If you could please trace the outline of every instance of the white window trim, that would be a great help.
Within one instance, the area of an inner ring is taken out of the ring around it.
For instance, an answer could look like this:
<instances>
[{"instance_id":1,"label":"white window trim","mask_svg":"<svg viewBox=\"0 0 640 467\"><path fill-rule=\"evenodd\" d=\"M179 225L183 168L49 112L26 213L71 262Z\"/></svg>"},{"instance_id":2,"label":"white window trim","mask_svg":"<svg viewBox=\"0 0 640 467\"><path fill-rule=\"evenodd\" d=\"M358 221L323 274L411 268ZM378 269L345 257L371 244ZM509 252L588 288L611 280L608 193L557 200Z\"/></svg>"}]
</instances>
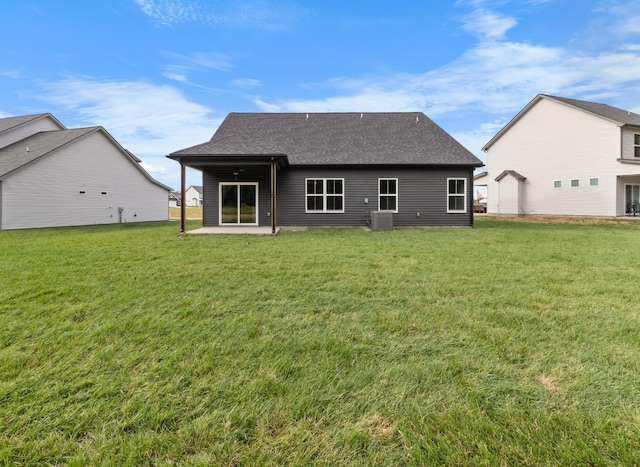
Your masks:
<instances>
[{"instance_id":1,"label":"white window trim","mask_svg":"<svg viewBox=\"0 0 640 467\"><path fill-rule=\"evenodd\" d=\"M398 196L399 187L398 178L383 177L385 178L378 178L378 208L380 211L381 201L381 197L384 196L391 197L391 196L395 197L395 201L396 210L384 210L395 213L398 213L399 203L399 194ZM384 195L380 193L380 182L383 180L392 180L396 182L396 194L384 194Z\"/></svg>"},{"instance_id":2,"label":"white window trim","mask_svg":"<svg viewBox=\"0 0 640 467\"><path fill-rule=\"evenodd\" d=\"M447 213L467 213L467 178L457 178L447 178L447 200L446 198L447 206ZM453 180L464 180L464 195L458 194L453 194L449 193L449 182ZM451 210L449 207L449 199L453 196L457 197L464 196L464 210Z\"/></svg>"},{"instance_id":3,"label":"white window trim","mask_svg":"<svg viewBox=\"0 0 640 467\"><path fill-rule=\"evenodd\" d=\"M599 186L599 177L591 177L593 178L589 178L589 185L587 185L591 188L598 188ZM595 186L594 184L593 186L592 182L594 179L596 182Z\"/></svg>"},{"instance_id":4,"label":"white window trim","mask_svg":"<svg viewBox=\"0 0 640 467\"><path fill-rule=\"evenodd\" d=\"M636 149L639 148L640 148L640 144L636 144L636 136L640 137L640 134L636 133L634 133L633 136L633 156L636 158L640 157L640 156L636 156Z\"/></svg>"},{"instance_id":5,"label":"white window trim","mask_svg":"<svg viewBox=\"0 0 640 467\"><path fill-rule=\"evenodd\" d=\"M554 189L562 189L562 180L555 180L554 179L553 184ZM558 186L556 186L557 181L558 182L561 184Z\"/></svg>"},{"instance_id":6,"label":"white window trim","mask_svg":"<svg viewBox=\"0 0 640 467\"><path fill-rule=\"evenodd\" d=\"M305 179L304 191L305 193L305 213L326 213L330 214L335 213L345 213L345 194L346 188L344 178L324 177L309 177ZM307 193L307 185L309 180L323 180L323 191L322 195L323 199L323 210L310 210L306 207L308 206L307 200L309 196L319 196L321 195L311 194L311 195ZM327 196L342 196L342 210L327 210ZM340 195L334 194L327 194L327 180L340 180L342 183L342 192Z\"/></svg>"},{"instance_id":7,"label":"white window trim","mask_svg":"<svg viewBox=\"0 0 640 467\"><path fill-rule=\"evenodd\" d=\"M580 179L571 179L570 182L570 187L573 188L580 188ZM573 182L576 181L577 183L577 185L574 185Z\"/></svg>"}]
</instances>

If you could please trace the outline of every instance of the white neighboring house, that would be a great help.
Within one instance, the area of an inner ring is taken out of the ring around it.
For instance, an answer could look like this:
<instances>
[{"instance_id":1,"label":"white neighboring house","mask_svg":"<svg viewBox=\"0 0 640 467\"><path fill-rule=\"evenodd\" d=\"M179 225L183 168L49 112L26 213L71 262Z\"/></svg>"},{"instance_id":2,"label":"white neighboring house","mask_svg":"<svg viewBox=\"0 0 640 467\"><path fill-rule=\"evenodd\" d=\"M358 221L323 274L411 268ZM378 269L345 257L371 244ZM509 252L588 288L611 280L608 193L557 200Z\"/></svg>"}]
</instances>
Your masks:
<instances>
[{"instance_id":1,"label":"white neighboring house","mask_svg":"<svg viewBox=\"0 0 640 467\"><path fill-rule=\"evenodd\" d=\"M604 104L539 94L482 148L487 154L487 172L475 176L474 185L487 187L488 199L487 212L498 214L526 214L604 216L640 215L640 115Z\"/></svg>"},{"instance_id":2,"label":"white neighboring house","mask_svg":"<svg viewBox=\"0 0 640 467\"><path fill-rule=\"evenodd\" d=\"M169 207L179 207L180 205L180 193L174 191L170 191L169 196Z\"/></svg>"},{"instance_id":3,"label":"white neighboring house","mask_svg":"<svg viewBox=\"0 0 640 467\"><path fill-rule=\"evenodd\" d=\"M192 186L194 185L188 187L185 191L185 206L190 207L197 207L202 206L203 202L203 186Z\"/></svg>"},{"instance_id":4,"label":"white neighboring house","mask_svg":"<svg viewBox=\"0 0 640 467\"><path fill-rule=\"evenodd\" d=\"M152 178L140 165L138 159L126 150L102 127L67 129L49 113L27 116L0 119L0 230L164 220L169 218L167 200L170 189Z\"/></svg>"}]
</instances>

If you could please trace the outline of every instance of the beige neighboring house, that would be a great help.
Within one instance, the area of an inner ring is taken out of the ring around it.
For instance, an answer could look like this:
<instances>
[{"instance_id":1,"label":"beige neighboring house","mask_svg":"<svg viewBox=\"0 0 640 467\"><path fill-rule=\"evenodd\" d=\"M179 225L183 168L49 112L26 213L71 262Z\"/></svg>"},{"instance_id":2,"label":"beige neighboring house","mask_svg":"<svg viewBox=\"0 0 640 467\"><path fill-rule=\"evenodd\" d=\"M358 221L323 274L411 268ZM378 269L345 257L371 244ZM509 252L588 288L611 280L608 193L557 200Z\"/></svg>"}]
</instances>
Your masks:
<instances>
[{"instance_id":1,"label":"beige neighboring house","mask_svg":"<svg viewBox=\"0 0 640 467\"><path fill-rule=\"evenodd\" d=\"M67 129L51 113L0 119L0 230L164 220L169 218L167 202L169 188L153 179L139 164L140 160L127 151L102 127Z\"/></svg>"},{"instance_id":2,"label":"beige neighboring house","mask_svg":"<svg viewBox=\"0 0 640 467\"><path fill-rule=\"evenodd\" d=\"M194 185L188 187L185 191L185 206L190 207L199 207L203 205L203 186L192 186Z\"/></svg>"},{"instance_id":3,"label":"beige neighboring house","mask_svg":"<svg viewBox=\"0 0 640 467\"><path fill-rule=\"evenodd\" d=\"M539 94L482 148L487 154L487 172L474 176L474 186L487 186L487 212L498 214L524 214L602 216L640 215L640 114L603 104Z\"/></svg>"}]
</instances>

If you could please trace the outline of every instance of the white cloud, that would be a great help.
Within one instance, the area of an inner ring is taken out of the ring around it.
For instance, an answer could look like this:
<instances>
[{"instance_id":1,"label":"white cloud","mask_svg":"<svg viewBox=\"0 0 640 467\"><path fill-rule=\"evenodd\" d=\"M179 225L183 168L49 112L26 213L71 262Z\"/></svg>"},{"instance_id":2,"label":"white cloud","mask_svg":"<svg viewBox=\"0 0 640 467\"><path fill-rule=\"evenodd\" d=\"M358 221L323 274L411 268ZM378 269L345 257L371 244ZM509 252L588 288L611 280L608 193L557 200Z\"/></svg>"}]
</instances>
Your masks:
<instances>
[{"instance_id":1,"label":"white cloud","mask_svg":"<svg viewBox=\"0 0 640 467\"><path fill-rule=\"evenodd\" d=\"M483 123L473 130L467 131L451 132L451 135L471 152L481 159L482 161L486 163L486 154L482 151L482 147L508 122L508 119L501 119L490 122Z\"/></svg>"},{"instance_id":2,"label":"white cloud","mask_svg":"<svg viewBox=\"0 0 640 467\"><path fill-rule=\"evenodd\" d=\"M192 82L188 75L202 70L208 70L225 71L233 67L228 55L217 53L193 52L187 55L170 52L164 52L164 55L171 59L174 63L166 65L162 74L165 78L184 84L188 84L200 87L207 88Z\"/></svg>"},{"instance_id":3,"label":"white cloud","mask_svg":"<svg viewBox=\"0 0 640 467\"><path fill-rule=\"evenodd\" d=\"M636 12L638 3L634 0L630 1L626 0L600 0L594 10L596 17L593 22L593 31L590 33L595 37L600 45L610 40L614 47L618 45L620 37L629 36L634 36L637 43L637 37L640 32L640 15Z\"/></svg>"},{"instance_id":4,"label":"white cloud","mask_svg":"<svg viewBox=\"0 0 640 467\"><path fill-rule=\"evenodd\" d=\"M165 25L169 25L186 22L196 21L200 15L198 7L195 3L184 2L177 0L134 0L142 12L152 18L160 24Z\"/></svg>"},{"instance_id":5,"label":"white cloud","mask_svg":"<svg viewBox=\"0 0 640 467\"><path fill-rule=\"evenodd\" d=\"M487 4L487 0L457 0L454 4L454 6L458 7L463 6L469 6L475 8L477 8L483 6L486 2Z\"/></svg>"},{"instance_id":6,"label":"white cloud","mask_svg":"<svg viewBox=\"0 0 640 467\"><path fill-rule=\"evenodd\" d=\"M150 173L161 174L166 174L168 170L167 169L167 168L161 165L155 165L146 161L142 161L140 164L146 171Z\"/></svg>"},{"instance_id":7,"label":"white cloud","mask_svg":"<svg viewBox=\"0 0 640 467\"><path fill-rule=\"evenodd\" d=\"M318 100L295 100L275 102L255 101L262 108L276 108L282 111L398 111L421 110L432 116L458 112L467 112L480 109L496 113L512 110L522 103L522 95L531 98L538 92L559 89L580 79L582 75L572 79L571 71L567 66L560 70L569 74L558 75L549 72L553 67L562 67L562 62L568 59L561 50L516 43L489 42L480 44L477 48L470 50L457 60L445 66L425 73L396 75L374 79L333 79L326 84L333 89L334 96Z\"/></svg>"},{"instance_id":8,"label":"white cloud","mask_svg":"<svg viewBox=\"0 0 640 467\"><path fill-rule=\"evenodd\" d=\"M14 79L18 79L23 78L23 73L17 70L3 70L5 71L0 71L0 76L1 76Z\"/></svg>"},{"instance_id":9,"label":"white cloud","mask_svg":"<svg viewBox=\"0 0 640 467\"><path fill-rule=\"evenodd\" d=\"M288 2L274 2L267 0L211 0L207 1L187 0L134 0L142 12L162 26L174 26L183 24L194 23L225 29L259 29L273 31L285 29L294 19L307 13L305 9L293 5Z\"/></svg>"},{"instance_id":10,"label":"white cloud","mask_svg":"<svg viewBox=\"0 0 640 467\"><path fill-rule=\"evenodd\" d=\"M496 13L482 9L478 9L465 16L461 19L463 23L463 29L475 35L484 40L494 40L503 38L508 30L516 26L517 22L515 19L507 16L502 16Z\"/></svg>"},{"instance_id":11,"label":"white cloud","mask_svg":"<svg viewBox=\"0 0 640 467\"><path fill-rule=\"evenodd\" d=\"M171 80L186 84L190 82L185 74L176 73L174 72L167 71L161 74L163 75L163 76Z\"/></svg>"},{"instance_id":12,"label":"white cloud","mask_svg":"<svg viewBox=\"0 0 640 467\"><path fill-rule=\"evenodd\" d=\"M262 111L277 112L337 112L360 111L370 112L395 111L414 111L423 108L424 96L413 94L404 90L395 91L391 89L387 90L379 88L375 85L352 96L332 97L316 100L295 100L272 104L256 98L254 102Z\"/></svg>"},{"instance_id":13,"label":"white cloud","mask_svg":"<svg viewBox=\"0 0 640 467\"><path fill-rule=\"evenodd\" d=\"M177 163L163 157L169 153L204 142L209 140L221 122L221 117L212 116L212 110L190 101L176 88L169 86L160 86L138 81L105 81L84 77L75 77L45 85L41 99L54 106L74 116L74 122L63 121L69 127L101 125L123 146L142 159L151 174L168 185L176 186L179 171Z\"/></svg>"},{"instance_id":14,"label":"white cloud","mask_svg":"<svg viewBox=\"0 0 640 467\"><path fill-rule=\"evenodd\" d=\"M374 78L351 79L343 78L330 80L323 84L332 90L332 96L321 99L268 101L256 99L256 105L263 109L276 109L280 111L383 111L421 110L433 117L470 114L474 112L498 115L512 114L520 109L538 93L553 93L570 97L585 98L606 92L617 94L616 90L640 84L640 54L634 49L595 54L579 53L560 47L546 47L523 42L499 41L482 41L448 65L420 74L405 74Z\"/></svg>"},{"instance_id":15,"label":"white cloud","mask_svg":"<svg viewBox=\"0 0 640 467\"><path fill-rule=\"evenodd\" d=\"M231 81L231 85L236 87L243 88L253 88L261 86L262 83L258 80L256 79L252 79L247 78L243 79L235 79Z\"/></svg>"},{"instance_id":16,"label":"white cloud","mask_svg":"<svg viewBox=\"0 0 640 467\"><path fill-rule=\"evenodd\" d=\"M618 34L640 34L640 15L635 15L637 16L626 17L624 21L618 27L615 31Z\"/></svg>"},{"instance_id":17,"label":"white cloud","mask_svg":"<svg viewBox=\"0 0 640 467\"><path fill-rule=\"evenodd\" d=\"M254 100L254 104L260 108L263 112L281 112L282 110L280 106L275 104L270 104L259 99L255 99L257 100Z\"/></svg>"},{"instance_id":18,"label":"white cloud","mask_svg":"<svg viewBox=\"0 0 640 467\"><path fill-rule=\"evenodd\" d=\"M471 151L483 158L480 148L539 92L607 103L632 110L640 108L640 48L633 43L628 43L615 49L594 52L573 50L566 46L551 47L509 40L504 37L510 28L517 24L514 19L478 9L466 18L463 28L479 38L476 46L466 51L457 59L439 68L416 74L393 74L388 76L361 78L335 78L313 85L300 86L312 94L324 87L326 98L268 100L263 97L255 97L254 104L264 111L422 111L439 122L446 121L448 130ZM476 129L456 131L456 127L468 128L469 124L476 125ZM471 2L476 8L486 3L480 0ZM473 20L479 20L472 26Z\"/></svg>"},{"instance_id":19,"label":"white cloud","mask_svg":"<svg viewBox=\"0 0 640 467\"><path fill-rule=\"evenodd\" d=\"M174 67L190 70L199 69L211 69L224 71L230 69L232 66L231 60L226 54L210 52L192 52L189 54L180 54L172 52L164 52L164 55L178 63Z\"/></svg>"}]
</instances>

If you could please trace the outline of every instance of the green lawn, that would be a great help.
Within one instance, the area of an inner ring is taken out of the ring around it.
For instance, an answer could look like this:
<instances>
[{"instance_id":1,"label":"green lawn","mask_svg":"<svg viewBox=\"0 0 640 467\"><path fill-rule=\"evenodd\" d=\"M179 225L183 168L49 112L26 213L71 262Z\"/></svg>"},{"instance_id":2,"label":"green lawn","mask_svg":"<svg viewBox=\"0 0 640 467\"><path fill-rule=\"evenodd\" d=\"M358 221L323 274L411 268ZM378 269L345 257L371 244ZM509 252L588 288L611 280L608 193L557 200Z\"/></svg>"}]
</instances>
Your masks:
<instances>
[{"instance_id":1,"label":"green lawn","mask_svg":"<svg viewBox=\"0 0 640 467\"><path fill-rule=\"evenodd\" d=\"M188 219L201 219L203 214L203 207L185 207L185 217ZM170 219L176 220L180 219L181 215L181 207L170 207L169 210Z\"/></svg>"},{"instance_id":2,"label":"green lawn","mask_svg":"<svg viewBox=\"0 0 640 467\"><path fill-rule=\"evenodd\" d=\"M535 224L484 219L476 220L477 228L401 229L391 232L369 232L359 229L322 229L281 233L276 237L200 235L178 238L179 225L175 222L0 232L0 465L282 465L638 465L640 456L640 222L593 225Z\"/></svg>"}]
</instances>

